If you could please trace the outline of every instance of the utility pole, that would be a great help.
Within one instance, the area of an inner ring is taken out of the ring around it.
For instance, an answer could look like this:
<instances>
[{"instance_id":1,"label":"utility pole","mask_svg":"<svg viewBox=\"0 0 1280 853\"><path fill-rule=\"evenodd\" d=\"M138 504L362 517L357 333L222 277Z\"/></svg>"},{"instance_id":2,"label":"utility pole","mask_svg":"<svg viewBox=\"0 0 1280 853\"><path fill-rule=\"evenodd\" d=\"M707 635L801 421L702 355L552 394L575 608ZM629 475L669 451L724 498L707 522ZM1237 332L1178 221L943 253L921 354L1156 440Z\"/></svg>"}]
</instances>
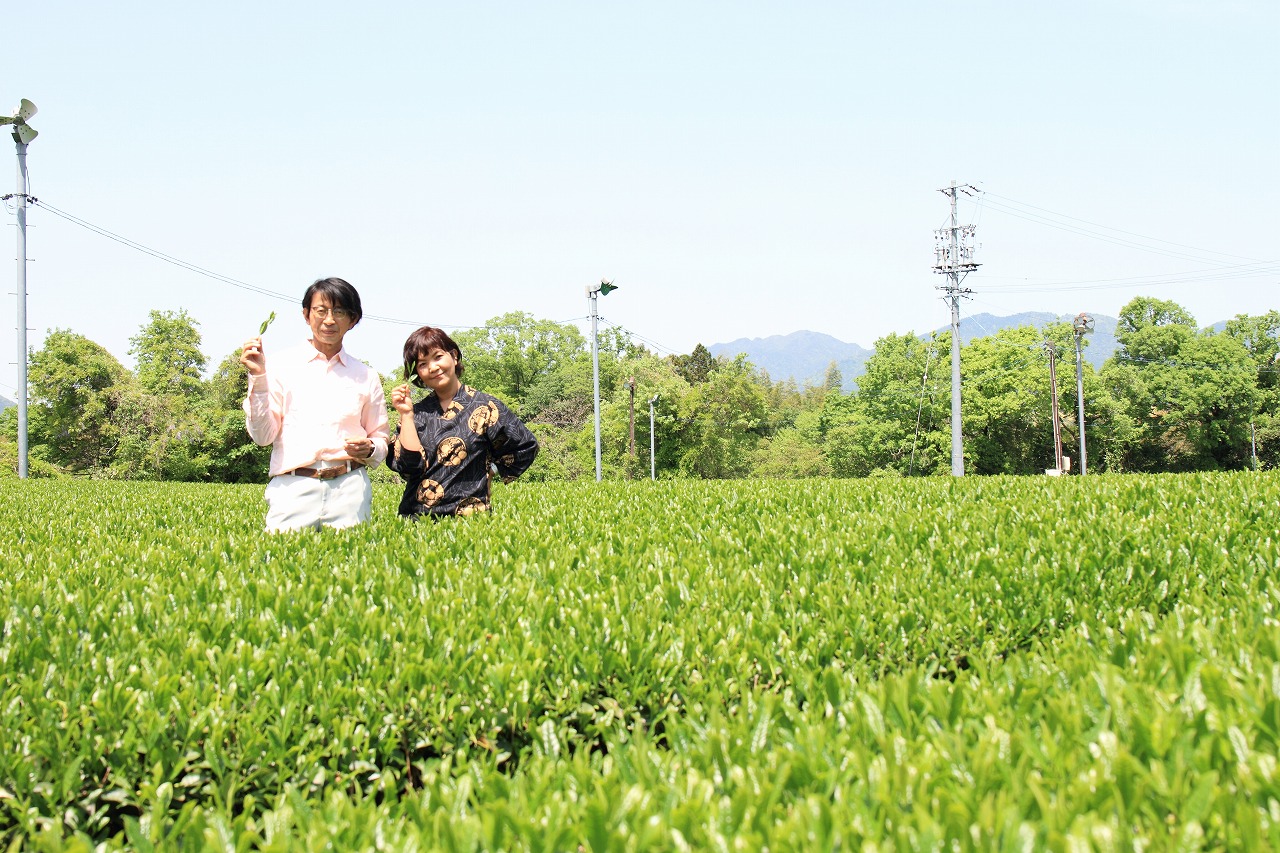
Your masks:
<instances>
[{"instance_id":1,"label":"utility pole","mask_svg":"<svg viewBox=\"0 0 1280 853\"><path fill-rule=\"evenodd\" d=\"M27 292L26 273L27 257L26 234L26 207L30 200L26 158L28 145L39 133L26 122L38 111L33 102L23 98L11 117L0 118L0 125L12 125L12 137L16 143L18 188L15 194L18 232L16 329L17 335L18 396L18 476L25 480L29 475L28 445L28 363L27 340Z\"/></svg>"},{"instance_id":2,"label":"utility pole","mask_svg":"<svg viewBox=\"0 0 1280 853\"><path fill-rule=\"evenodd\" d=\"M957 203L958 194L972 195L979 190L969 185L958 185L953 180L950 187L938 190L951 199L950 227L935 230L935 257L934 272L947 275L947 284L937 288L944 292L944 299L950 303L952 332L951 343L952 378L951 415L952 450L952 476L963 476L964 466L962 437L959 314L959 299L972 291L961 287L961 281L980 265L973 261L974 254L973 241L976 226L958 224Z\"/></svg>"},{"instance_id":3,"label":"utility pole","mask_svg":"<svg viewBox=\"0 0 1280 853\"><path fill-rule=\"evenodd\" d=\"M630 394L629 411L629 455L633 460L635 457L635 429L634 425L635 421L635 399L636 381L634 376L630 376L628 381Z\"/></svg>"},{"instance_id":4,"label":"utility pole","mask_svg":"<svg viewBox=\"0 0 1280 853\"><path fill-rule=\"evenodd\" d=\"M26 270L27 261L26 214L28 199L28 178L26 162L27 146L15 132L14 137L17 144L18 182L18 192L16 199L18 231L17 304L16 315L18 379L18 447L19 479L26 479L29 475L29 437L27 322L27 293Z\"/></svg>"},{"instance_id":5,"label":"utility pole","mask_svg":"<svg viewBox=\"0 0 1280 853\"><path fill-rule=\"evenodd\" d=\"M1082 312L1075 319L1073 326L1075 339L1077 390L1078 423L1080 451L1080 475L1087 475L1087 459L1085 433L1084 401L1082 369L1082 340L1084 335L1093 331L1095 327L1095 322L1093 318Z\"/></svg>"},{"instance_id":6,"label":"utility pole","mask_svg":"<svg viewBox=\"0 0 1280 853\"><path fill-rule=\"evenodd\" d=\"M655 407L660 395L656 394L649 400L650 416L650 436L651 476L651 480L656 480L656 460L655 451L656 447L655 430Z\"/></svg>"},{"instance_id":7,"label":"utility pole","mask_svg":"<svg viewBox=\"0 0 1280 853\"><path fill-rule=\"evenodd\" d=\"M1058 349L1052 341L1046 339L1043 344L1048 356L1051 391L1051 402L1053 433L1055 454L1054 459L1054 469L1061 474L1063 467L1060 412L1059 411L1055 366L1058 355Z\"/></svg>"}]
</instances>

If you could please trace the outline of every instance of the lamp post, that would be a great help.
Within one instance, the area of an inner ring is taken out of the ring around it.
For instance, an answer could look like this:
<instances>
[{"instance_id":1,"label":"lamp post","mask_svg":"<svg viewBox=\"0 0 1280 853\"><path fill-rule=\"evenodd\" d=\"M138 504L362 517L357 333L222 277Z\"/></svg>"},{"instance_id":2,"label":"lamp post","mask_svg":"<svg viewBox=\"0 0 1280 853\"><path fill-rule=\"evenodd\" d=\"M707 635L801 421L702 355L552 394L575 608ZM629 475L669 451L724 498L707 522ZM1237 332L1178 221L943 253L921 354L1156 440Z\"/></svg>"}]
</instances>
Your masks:
<instances>
[{"instance_id":1,"label":"lamp post","mask_svg":"<svg viewBox=\"0 0 1280 853\"><path fill-rule=\"evenodd\" d=\"M608 294L618 288L607 280L602 280L598 286L587 289L591 322L591 337L593 368L593 392L595 451L595 471L597 483L602 480L601 440L599 373L598 342L598 323L597 298Z\"/></svg>"},{"instance_id":2,"label":"lamp post","mask_svg":"<svg viewBox=\"0 0 1280 853\"><path fill-rule=\"evenodd\" d=\"M655 438L655 406L660 396L656 394L649 400L650 416L651 464L651 480L656 480L656 464L655 449L656 445Z\"/></svg>"},{"instance_id":3,"label":"lamp post","mask_svg":"<svg viewBox=\"0 0 1280 853\"><path fill-rule=\"evenodd\" d=\"M17 257L17 310L16 314L18 382L18 476L24 480L29 475L28 458L27 352L26 285L26 208L29 197L26 161L27 146L39 133L26 123L38 110L28 99L22 99L11 117L0 118L0 123L13 125L12 136L16 144L18 189L15 195L18 230Z\"/></svg>"},{"instance_id":4,"label":"lamp post","mask_svg":"<svg viewBox=\"0 0 1280 853\"><path fill-rule=\"evenodd\" d=\"M1093 331L1095 327L1095 322L1093 318L1082 312L1075 319L1073 325L1075 339L1077 386L1078 422L1080 449L1080 475L1086 475L1087 469L1082 368L1082 340L1084 335Z\"/></svg>"}]
</instances>

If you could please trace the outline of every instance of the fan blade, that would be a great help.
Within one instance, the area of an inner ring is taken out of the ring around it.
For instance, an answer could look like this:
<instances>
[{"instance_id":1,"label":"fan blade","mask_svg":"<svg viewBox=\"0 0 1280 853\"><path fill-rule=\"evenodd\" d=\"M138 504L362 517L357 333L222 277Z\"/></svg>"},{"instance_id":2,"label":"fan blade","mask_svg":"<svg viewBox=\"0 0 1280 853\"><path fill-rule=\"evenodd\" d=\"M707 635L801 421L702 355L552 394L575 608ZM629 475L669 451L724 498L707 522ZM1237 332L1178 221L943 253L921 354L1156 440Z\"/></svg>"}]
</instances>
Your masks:
<instances>
[{"instance_id":1,"label":"fan blade","mask_svg":"<svg viewBox=\"0 0 1280 853\"><path fill-rule=\"evenodd\" d=\"M38 136L38 132L29 126L24 124L14 126L14 136L23 144L28 143Z\"/></svg>"},{"instance_id":2,"label":"fan blade","mask_svg":"<svg viewBox=\"0 0 1280 853\"><path fill-rule=\"evenodd\" d=\"M19 107L14 111L14 117L25 121L35 115L38 111L36 105L27 99L21 99Z\"/></svg>"}]
</instances>

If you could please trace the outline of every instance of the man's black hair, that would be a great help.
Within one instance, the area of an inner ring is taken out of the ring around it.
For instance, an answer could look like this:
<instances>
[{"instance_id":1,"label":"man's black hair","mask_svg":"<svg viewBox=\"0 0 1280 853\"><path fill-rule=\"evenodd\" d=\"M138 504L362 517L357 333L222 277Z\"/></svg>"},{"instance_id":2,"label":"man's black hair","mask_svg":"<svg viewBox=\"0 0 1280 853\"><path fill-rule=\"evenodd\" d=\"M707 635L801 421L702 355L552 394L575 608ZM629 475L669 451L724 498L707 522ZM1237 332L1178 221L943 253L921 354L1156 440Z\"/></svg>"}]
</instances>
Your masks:
<instances>
[{"instance_id":1,"label":"man's black hair","mask_svg":"<svg viewBox=\"0 0 1280 853\"><path fill-rule=\"evenodd\" d=\"M309 310L313 296L318 293L325 295L329 300L331 307L343 309L350 311L355 315L355 324L363 317L360 296L354 287L350 283L340 278L332 277L317 280L307 289L302 300L302 306L305 310Z\"/></svg>"}]
</instances>

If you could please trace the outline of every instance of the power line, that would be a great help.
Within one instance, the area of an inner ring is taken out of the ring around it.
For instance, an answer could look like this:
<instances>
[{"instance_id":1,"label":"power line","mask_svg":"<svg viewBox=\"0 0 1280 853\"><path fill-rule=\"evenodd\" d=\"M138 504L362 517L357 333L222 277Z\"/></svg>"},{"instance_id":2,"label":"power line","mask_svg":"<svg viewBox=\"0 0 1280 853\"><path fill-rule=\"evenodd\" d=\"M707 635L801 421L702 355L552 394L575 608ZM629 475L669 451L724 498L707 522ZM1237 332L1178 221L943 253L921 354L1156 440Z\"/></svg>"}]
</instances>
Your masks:
<instances>
[{"instance_id":1,"label":"power line","mask_svg":"<svg viewBox=\"0 0 1280 853\"><path fill-rule=\"evenodd\" d=\"M1027 282L1005 285L990 285L983 288L987 292L995 294L1050 292L1071 292L1171 285L1195 284L1212 281L1222 281L1265 277L1280 274L1280 262L1271 261L1168 274L1155 274L1123 278L1044 282L1036 284Z\"/></svg>"},{"instance_id":2,"label":"power line","mask_svg":"<svg viewBox=\"0 0 1280 853\"><path fill-rule=\"evenodd\" d=\"M1023 211L997 203L990 203L988 207L1009 216L1103 242L1173 258L1201 262L1211 262L1202 255L1164 249L1121 237L1113 236L1070 224L1059 222L1050 218L1036 214L1029 214Z\"/></svg>"},{"instance_id":3,"label":"power line","mask_svg":"<svg viewBox=\"0 0 1280 853\"><path fill-rule=\"evenodd\" d=\"M31 199L31 203L71 223L125 246L193 273L245 290L291 303L298 303L297 296L274 291L215 272L149 247L99 226L38 199ZM418 327L425 325L435 325L441 328L459 330L478 328L470 325L429 323L370 314L364 314L361 319L398 325Z\"/></svg>"},{"instance_id":4,"label":"power line","mask_svg":"<svg viewBox=\"0 0 1280 853\"><path fill-rule=\"evenodd\" d=\"M681 354L679 351L669 348L658 342L634 332L618 324L613 323L602 317L599 319L607 324L610 328L614 328L626 334L630 337L648 344L652 346L656 349L668 355L677 355Z\"/></svg>"},{"instance_id":5,"label":"power line","mask_svg":"<svg viewBox=\"0 0 1280 853\"><path fill-rule=\"evenodd\" d=\"M296 297L267 289L211 271L141 244L96 225L38 199L32 199L32 203L63 219L106 238L165 262L241 289L291 302L296 301Z\"/></svg>"},{"instance_id":6,"label":"power line","mask_svg":"<svg viewBox=\"0 0 1280 853\"><path fill-rule=\"evenodd\" d=\"M1050 216L1069 220L1109 231L1127 235L1149 241L1191 250L1202 254L1217 255L1251 261L1258 261L1258 259L1248 258L1243 256L1203 249L1162 239L1131 232L1048 210L982 189L983 197L989 196L995 198L1001 199L1011 205L1015 205L1040 211Z\"/></svg>"}]
</instances>

